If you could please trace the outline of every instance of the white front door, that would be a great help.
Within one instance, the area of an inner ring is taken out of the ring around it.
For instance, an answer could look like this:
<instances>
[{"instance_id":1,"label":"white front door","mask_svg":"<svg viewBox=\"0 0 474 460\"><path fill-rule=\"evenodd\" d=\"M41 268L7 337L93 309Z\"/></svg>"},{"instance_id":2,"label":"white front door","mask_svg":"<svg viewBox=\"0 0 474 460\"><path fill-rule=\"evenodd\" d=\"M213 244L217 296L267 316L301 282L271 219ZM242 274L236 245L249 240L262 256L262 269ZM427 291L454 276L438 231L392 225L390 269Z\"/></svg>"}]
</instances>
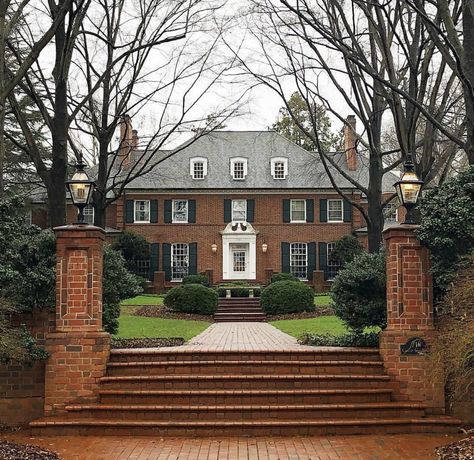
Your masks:
<instances>
[{"instance_id":1,"label":"white front door","mask_svg":"<svg viewBox=\"0 0 474 460\"><path fill-rule=\"evenodd\" d=\"M229 261L230 263L229 272L232 279L246 279L248 276L249 260L249 245L245 243L241 244L232 243L229 245L230 253Z\"/></svg>"}]
</instances>

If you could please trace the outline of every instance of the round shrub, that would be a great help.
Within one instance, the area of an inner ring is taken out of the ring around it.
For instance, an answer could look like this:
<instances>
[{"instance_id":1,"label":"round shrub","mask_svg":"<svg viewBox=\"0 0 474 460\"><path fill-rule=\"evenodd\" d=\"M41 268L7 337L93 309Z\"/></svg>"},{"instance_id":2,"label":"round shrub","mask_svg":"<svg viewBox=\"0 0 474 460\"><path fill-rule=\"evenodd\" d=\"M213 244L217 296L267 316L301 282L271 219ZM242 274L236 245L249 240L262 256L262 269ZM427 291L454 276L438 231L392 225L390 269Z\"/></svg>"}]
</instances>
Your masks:
<instances>
[{"instance_id":1,"label":"round shrub","mask_svg":"<svg viewBox=\"0 0 474 460\"><path fill-rule=\"evenodd\" d=\"M362 331L365 327L378 326L382 328L386 327L386 278L385 255L384 250L373 254L363 253L355 257L353 261L347 264L344 269L339 272L332 285L330 294L333 302L336 315L345 322L347 326L356 331Z\"/></svg>"},{"instance_id":2,"label":"round shrub","mask_svg":"<svg viewBox=\"0 0 474 460\"><path fill-rule=\"evenodd\" d=\"M271 279L271 283L273 283L281 281L299 281L297 277L295 277L295 275L291 273L276 273L272 275Z\"/></svg>"},{"instance_id":3,"label":"round shrub","mask_svg":"<svg viewBox=\"0 0 474 460\"><path fill-rule=\"evenodd\" d=\"M187 313L191 313L209 315L214 314L217 308L218 296L216 291L199 284L185 284L181 286L173 288L167 293L164 299L164 304L172 310Z\"/></svg>"},{"instance_id":4,"label":"round shrub","mask_svg":"<svg viewBox=\"0 0 474 460\"><path fill-rule=\"evenodd\" d=\"M193 275L189 275L183 278L182 284L200 284L207 287L209 286L209 281L207 276L202 274L197 274Z\"/></svg>"},{"instance_id":5,"label":"round shrub","mask_svg":"<svg viewBox=\"0 0 474 460\"><path fill-rule=\"evenodd\" d=\"M263 309L267 314L271 315L302 312L314 310L314 293L311 287L299 281L287 281L275 282L266 287L261 294L261 305Z\"/></svg>"}]
</instances>

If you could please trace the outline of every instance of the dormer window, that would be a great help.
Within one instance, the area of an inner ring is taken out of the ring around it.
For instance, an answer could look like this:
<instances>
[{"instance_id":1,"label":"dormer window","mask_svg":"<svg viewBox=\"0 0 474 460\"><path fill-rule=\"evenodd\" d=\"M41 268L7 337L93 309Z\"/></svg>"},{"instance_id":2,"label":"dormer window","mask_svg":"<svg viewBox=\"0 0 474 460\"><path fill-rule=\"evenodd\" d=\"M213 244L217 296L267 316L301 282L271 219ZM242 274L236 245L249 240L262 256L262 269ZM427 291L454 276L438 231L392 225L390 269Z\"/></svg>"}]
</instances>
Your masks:
<instances>
[{"instance_id":1,"label":"dormer window","mask_svg":"<svg viewBox=\"0 0 474 460\"><path fill-rule=\"evenodd\" d=\"M274 179L279 180L286 179L286 178L288 174L288 159L284 157L276 157L271 159L271 173Z\"/></svg>"},{"instance_id":2,"label":"dormer window","mask_svg":"<svg viewBox=\"0 0 474 460\"><path fill-rule=\"evenodd\" d=\"M207 159L202 157L195 157L190 160L190 174L194 180L203 180L207 175Z\"/></svg>"},{"instance_id":3,"label":"dormer window","mask_svg":"<svg viewBox=\"0 0 474 460\"><path fill-rule=\"evenodd\" d=\"M247 159L245 158L233 158L232 157L230 167L231 165L231 174L234 180L243 180L246 178L247 174Z\"/></svg>"}]
</instances>

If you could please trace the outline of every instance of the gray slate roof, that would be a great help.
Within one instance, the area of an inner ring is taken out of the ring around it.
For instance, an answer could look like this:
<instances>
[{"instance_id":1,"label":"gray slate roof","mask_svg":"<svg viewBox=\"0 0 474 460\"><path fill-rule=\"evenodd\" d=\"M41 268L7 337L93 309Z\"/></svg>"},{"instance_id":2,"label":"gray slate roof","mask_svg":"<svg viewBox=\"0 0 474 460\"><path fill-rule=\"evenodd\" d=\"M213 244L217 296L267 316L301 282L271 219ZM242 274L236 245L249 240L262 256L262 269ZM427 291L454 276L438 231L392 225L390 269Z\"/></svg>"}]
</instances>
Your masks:
<instances>
[{"instance_id":1,"label":"gray slate roof","mask_svg":"<svg viewBox=\"0 0 474 460\"><path fill-rule=\"evenodd\" d=\"M176 190L187 189L196 190L219 189L269 189L273 190L284 189L329 189L333 188L317 153L306 151L274 131L215 131L198 139L158 165L151 171L129 183L126 188L130 190ZM333 155L336 160L350 176L365 185L368 183L368 159L358 157L358 171L347 171L344 153ZM204 180L193 180L188 169L192 157L205 157L208 161L208 174ZM230 159L234 157L243 157L248 159L248 174L245 180L234 180L230 173ZM283 180L274 180L271 174L270 163L272 157L288 157L288 177ZM385 174L382 191L393 192L393 183L398 179L392 174ZM335 180L339 187L346 189L355 188L348 180L338 173L334 172ZM169 150L154 153L154 158L158 159L169 154Z\"/></svg>"}]
</instances>

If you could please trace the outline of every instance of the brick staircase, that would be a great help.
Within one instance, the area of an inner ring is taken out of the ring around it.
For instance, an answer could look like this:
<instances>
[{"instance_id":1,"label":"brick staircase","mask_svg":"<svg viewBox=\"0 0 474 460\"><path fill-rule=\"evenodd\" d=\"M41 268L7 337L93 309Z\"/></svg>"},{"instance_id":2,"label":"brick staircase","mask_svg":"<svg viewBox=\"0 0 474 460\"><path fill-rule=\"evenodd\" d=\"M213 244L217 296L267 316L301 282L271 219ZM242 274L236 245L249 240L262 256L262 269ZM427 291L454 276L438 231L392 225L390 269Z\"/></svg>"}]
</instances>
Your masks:
<instances>
[{"instance_id":1,"label":"brick staircase","mask_svg":"<svg viewBox=\"0 0 474 460\"><path fill-rule=\"evenodd\" d=\"M425 406L418 403L394 401L392 393L393 383L385 372L377 349L304 349L288 351L213 351L142 349L138 350L112 350L107 369L107 375L101 378L97 402L70 404L64 414L34 421L30 425L34 435L151 435L155 436L292 435L312 435L415 432L446 432L455 430L458 421L445 416L426 416Z\"/></svg>"},{"instance_id":2,"label":"brick staircase","mask_svg":"<svg viewBox=\"0 0 474 460\"><path fill-rule=\"evenodd\" d=\"M219 298L217 311L214 315L214 322L226 322L259 321L266 321L266 316L261 307L259 298L237 297L230 298Z\"/></svg>"}]
</instances>

